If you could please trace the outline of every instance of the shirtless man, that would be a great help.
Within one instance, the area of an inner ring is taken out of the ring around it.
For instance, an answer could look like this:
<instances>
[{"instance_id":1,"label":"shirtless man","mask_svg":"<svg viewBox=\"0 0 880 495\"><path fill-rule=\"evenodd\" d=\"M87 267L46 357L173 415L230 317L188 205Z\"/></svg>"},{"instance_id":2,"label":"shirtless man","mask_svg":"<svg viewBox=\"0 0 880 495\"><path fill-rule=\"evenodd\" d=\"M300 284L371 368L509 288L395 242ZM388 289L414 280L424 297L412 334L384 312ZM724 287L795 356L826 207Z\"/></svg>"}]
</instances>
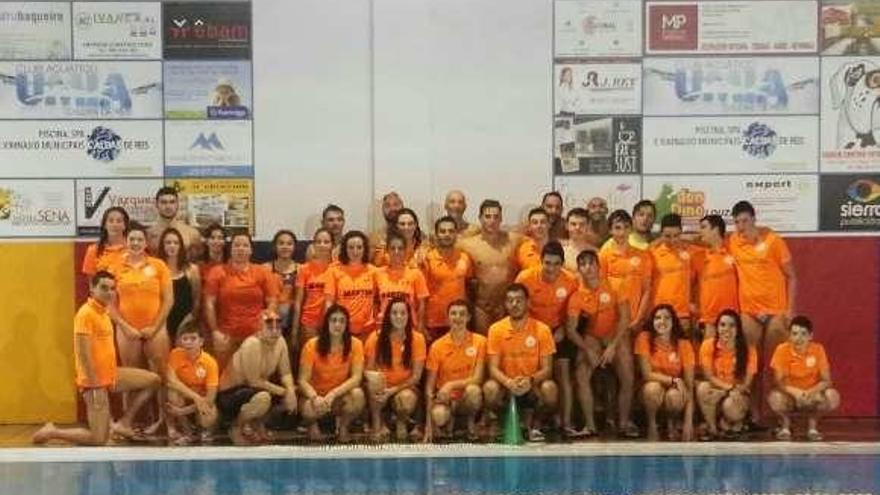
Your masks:
<instances>
[{"instance_id":1,"label":"shirtless man","mask_svg":"<svg viewBox=\"0 0 880 495\"><path fill-rule=\"evenodd\" d=\"M199 260L202 252L202 237L199 231L185 222L178 219L179 199L177 190L169 186L162 186L155 195L155 203L158 214L158 218L155 224L147 230L149 252L157 256L161 235L167 228L172 227L178 230L182 235L189 259L193 261Z\"/></svg>"},{"instance_id":2,"label":"shirtless man","mask_svg":"<svg viewBox=\"0 0 880 495\"><path fill-rule=\"evenodd\" d=\"M261 316L263 321L262 328L259 332L245 339L223 371L217 396L217 406L224 419L233 423L229 431L229 436L236 445L243 445L268 442L271 438L265 430L264 421L269 412L274 399L279 400L284 411L289 414L296 413L297 401L286 342L281 336L280 317L273 312L266 311ZM277 375L281 384L271 382L270 378Z\"/></svg>"},{"instance_id":3,"label":"shirtless man","mask_svg":"<svg viewBox=\"0 0 880 495\"><path fill-rule=\"evenodd\" d=\"M381 208L385 223L371 234L369 240L369 244L373 251L367 258L368 260L376 259L376 256L384 252L386 239L388 232L395 229L397 218L397 213L404 208L404 203L398 192L392 191L383 196Z\"/></svg>"},{"instance_id":4,"label":"shirtless man","mask_svg":"<svg viewBox=\"0 0 880 495\"><path fill-rule=\"evenodd\" d=\"M446 214L455 220L457 232L460 238L469 237L479 233L479 226L470 223L464 219L464 213L467 207L466 198L463 192L459 190L450 190L445 197L444 207Z\"/></svg>"},{"instance_id":5,"label":"shirtless man","mask_svg":"<svg viewBox=\"0 0 880 495\"><path fill-rule=\"evenodd\" d=\"M460 240L459 247L469 255L474 262L475 278L472 279L471 291L475 305L475 324L477 332L485 335L490 324L501 319L505 316L504 302L506 289L516 275L515 255L520 239L519 235L501 229L502 219L502 206L497 200L487 199L480 204L479 217L481 225L480 235Z\"/></svg>"},{"instance_id":6,"label":"shirtless man","mask_svg":"<svg viewBox=\"0 0 880 495\"><path fill-rule=\"evenodd\" d=\"M570 210L566 217L566 226L569 237L561 242L564 252L565 263L563 267L575 274L578 270L576 259L582 251L587 250L597 251L598 244L593 243L594 237L590 236L589 212L583 208L578 207Z\"/></svg>"},{"instance_id":7,"label":"shirtless man","mask_svg":"<svg viewBox=\"0 0 880 495\"><path fill-rule=\"evenodd\" d=\"M607 202L604 198L598 197L593 197L586 203L586 210L588 214L588 219L587 234L592 244L597 247L602 245L610 236L607 220L609 211Z\"/></svg>"},{"instance_id":8,"label":"shirtless man","mask_svg":"<svg viewBox=\"0 0 880 495\"><path fill-rule=\"evenodd\" d=\"M549 225L549 234L550 240L560 240L566 238L566 223L562 215L564 207L563 204L563 199L560 193L556 191L552 191L545 194L542 198L541 208L547 213Z\"/></svg>"}]
</instances>

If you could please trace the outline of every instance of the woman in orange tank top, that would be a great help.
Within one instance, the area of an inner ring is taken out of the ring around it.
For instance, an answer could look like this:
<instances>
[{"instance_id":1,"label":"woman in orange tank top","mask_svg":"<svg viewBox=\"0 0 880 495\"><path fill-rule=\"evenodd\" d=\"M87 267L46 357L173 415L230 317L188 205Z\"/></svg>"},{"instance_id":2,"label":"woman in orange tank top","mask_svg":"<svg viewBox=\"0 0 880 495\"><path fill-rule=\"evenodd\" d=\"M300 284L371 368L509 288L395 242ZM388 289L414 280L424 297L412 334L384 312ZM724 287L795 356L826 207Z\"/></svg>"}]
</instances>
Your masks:
<instances>
[{"instance_id":1,"label":"woman in orange tank top","mask_svg":"<svg viewBox=\"0 0 880 495\"><path fill-rule=\"evenodd\" d=\"M107 270L113 265L118 263L125 251L126 243L126 235L130 221L129 216L124 208L116 206L107 209L103 214L100 226L100 236L98 241L88 247L82 261L81 272L89 278L100 270Z\"/></svg>"},{"instance_id":2,"label":"woman in orange tank top","mask_svg":"<svg viewBox=\"0 0 880 495\"><path fill-rule=\"evenodd\" d=\"M291 338L299 346L317 335L323 319L325 302L324 290L325 286L325 276L331 264L333 247L333 238L331 232L324 228L320 228L315 232L311 246L312 257L298 269L295 286L294 311L295 318L292 325Z\"/></svg>"}]
</instances>

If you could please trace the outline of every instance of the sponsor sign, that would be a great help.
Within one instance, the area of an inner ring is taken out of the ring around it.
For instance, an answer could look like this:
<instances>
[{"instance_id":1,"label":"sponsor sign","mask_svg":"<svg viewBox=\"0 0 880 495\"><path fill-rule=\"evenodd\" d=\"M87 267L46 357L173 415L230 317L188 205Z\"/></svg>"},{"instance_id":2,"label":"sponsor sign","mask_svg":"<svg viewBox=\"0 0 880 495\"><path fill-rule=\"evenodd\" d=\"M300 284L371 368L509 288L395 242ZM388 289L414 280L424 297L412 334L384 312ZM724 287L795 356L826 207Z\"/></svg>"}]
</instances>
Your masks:
<instances>
[{"instance_id":1,"label":"sponsor sign","mask_svg":"<svg viewBox=\"0 0 880 495\"><path fill-rule=\"evenodd\" d=\"M584 117L580 116L570 117L564 116L555 118L554 134L555 144L554 170L556 175L575 174L638 174L641 170L641 138L642 130L641 117Z\"/></svg>"},{"instance_id":2,"label":"sponsor sign","mask_svg":"<svg viewBox=\"0 0 880 495\"><path fill-rule=\"evenodd\" d=\"M762 57L758 58L649 58L645 60L644 93L644 115L789 114L819 114L819 60L813 57L781 58Z\"/></svg>"},{"instance_id":3,"label":"sponsor sign","mask_svg":"<svg viewBox=\"0 0 880 495\"><path fill-rule=\"evenodd\" d=\"M0 180L0 237L29 236L63 237L75 235L75 212L73 189L73 180L5 180Z\"/></svg>"},{"instance_id":4,"label":"sponsor sign","mask_svg":"<svg viewBox=\"0 0 880 495\"><path fill-rule=\"evenodd\" d=\"M104 2L100 3L74 2L73 7L74 54L76 59L158 59L162 58L161 43L161 21L160 2Z\"/></svg>"},{"instance_id":5,"label":"sponsor sign","mask_svg":"<svg viewBox=\"0 0 880 495\"><path fill-rule=\"evenodd\" d=\"M582 64L556 64L555 69L555 111L557 115L563 114L576 115L587 114L598 115L621 114L637 114L641 113L642 77L641 65L634 63L584 63Z\"/></svg>"},{"instance_id":6,"label":"sponsor sign","mask_svg":"<svg viewBox=\"0 0 880 495\"><path fill-rule=\"evenodd\" d=\"M253 189L253 181L249 179L167 179L166 184L175 187L179 192L181 204L180 210L185 216L185 221L192 226L203 229L214 223L220 224L230 231L246 231L253 233L254 222L253 217L254 206Z\"/></svg>"},{"instance_id":7,"label":"sponsor sign","mask_svg":"<svg viewBox=\"0 0 880 495\"><path fill-rule=\"evenodd\" d=\"M249 60L251 56L251 2L170 2L163 4L164 59L211 59L220 58Z\"/></svg>"},{"instance_id":8,"label":"sponsor sign","mask_svg":"<svg viewBox=\"0 0 880 495\"><path fill-rule=\"evenodd\" d=\"M0 62L0 118L6 119L125 118L129 119L162 118L162 85L161 62Z\"/></svg>"},{"instance_id":9,"label":"sponsor sign","mask_svg":"<svg viewBox=\"0 0 880 495\"><path fill-rule=\"evenodd\" d=\"M644 172L654 174L699 174L722 173L814 172L818 170L818 117L766 116L743 116L739 117L688 117L670 118L644 117Z\"/></svg>"},{"instance_id":10,"label":"sponsor sign","mask_svg":"<svg viewBox=\"0 0 880 495\"><path fill-rule=\"evenodd\" d=\"M567 0L554 2L555 20L555 56L560 57L623 57L642 56L641 17L641 2L626 0Z\"/></svg>"},{"instance_id":11,"label":"sponsor sign","mask_svg":"<svg viewBox=\"0 0 880 495\"><path fill-rule=\"evenodd\" d=\"M250 61L180 62L173 61L164 63L164 80L165 116L169 119L251 119L251 100L252 90Z\"/></svg>"},{"instance_id":12,"label":"sponsor sign","mask_svg":"<svg viewBox=\"0 0 880 495\"><path fill-rule=\"evenodd\" d=\"M822 63L823 85L821 123L822 134L821 153L821 171L826 172L837 172L880 171L880 57L823 57Z\"/></svg>"},{"instance_id":13,"label":"sponsor sign","mask_svg":"<svg viewBox=\"0 0 880 495\"><path fill-rule=\"evenodd\" d=\"M71 58L71 27L69 2L5 2L0 2L0 59L14 60L19 59L37 59L60 60Z\"/></svg>"},{"instance_id":14,"label":"sponsor sign","mask_svg":"<svg viewBox=\"0 0 880 495\"><path fill-rule=\"evenodd\" d=\"M817 49L817 20L818 6L815 0L794 0L704 1L669 2L649 1L645 4L646 12L646 53L713 53L717 54L774 53L815 53Z\"/></svg>"},{"instance_id":15,"label":"sponsor sign","mask_svg":"<svg viewBox=\"0 0 880 495\"><path fill-rule=\"evenodd\" d=\"M820 17L822 42L822 55L880 55L880 10L875 2L871 1L835 0L822 0Z\"/></svg>"},{"instance_id":16,"label":"sponsor sign","mask_svg":"<svg viewBox=\"0 0 880 495\"><path fill-rule=\"evenodd\" d=\"M81 179L76 181L76 201L77 205L76 226L76 234L80 236L98 236L100 232L100 223L105 211L111 207L124 207L131 219L147 226L154 224L157 218L157 212L154 199L156 191L163 185L162 179L149 179L145 180L133 179Z\"/></svg>"},{"instance_id":17,"label":"sponsor sign","mask_svg":"<svg viewBox=\"0 0 880 495\"><path fill-rule=\"evenodd\" d=\"M634 204L641 199L641 181L639 176L625 175L618 176L557 176L554 181L554 190L559 191L564 200L564 204L570 207L586 207L587 202L594 197L604 198L608 204L609 212L618 209L630 210Z\"/></svg>"},{"instance_id":18,"label":"sponsor sign","mask_svg":"<svg viewBox=\"0 0 880 495\"><path fill-rule=\"evenodd\" d=\"M730 210L737 201L748 200L754 205L761 223L779 231L817 231L818 187L818 175L784 175L688 176L645 176L643 183L643 196L654 201L657 209L657 222L665 214L676 213L682 216L684 230L697 231L700 218L709 214L719 214L733 229L733 221Z\"/></svg>"},{"instance_id":19,"label":"sponsor sign","mask_svg":"<svg viewBox=\"0 0 880 495\"><path fill-rule=\"evenodd\" d=\"M87 177L161 177L163 160L162 145L162 121L115 121L0 121L0 177L23 178L66 177L70 178Z\"/></svg>"},{"instance_id":20,"label":"sponsor sign","mask_svg":"<svg viewBox=\"0 0 880 495\"><path fill-rule=\"evenodd\" d=\"M252 146L252 130L251 121L170 121L165 123L165 167L166 177L190 177L201 176L224 177L253 177Z\"/></svg>"},{"instance_id":21,"label":"sponsor sign","mask_svg":"<svg viewBox=\"0 0 880 495\"><path fill-rule=\"evenodd\" d=\"M876 174L868 175L835 175L822 175L821 184L820 228L824 231L880 231L880 175Z\"/></svg>"}]
</instances>

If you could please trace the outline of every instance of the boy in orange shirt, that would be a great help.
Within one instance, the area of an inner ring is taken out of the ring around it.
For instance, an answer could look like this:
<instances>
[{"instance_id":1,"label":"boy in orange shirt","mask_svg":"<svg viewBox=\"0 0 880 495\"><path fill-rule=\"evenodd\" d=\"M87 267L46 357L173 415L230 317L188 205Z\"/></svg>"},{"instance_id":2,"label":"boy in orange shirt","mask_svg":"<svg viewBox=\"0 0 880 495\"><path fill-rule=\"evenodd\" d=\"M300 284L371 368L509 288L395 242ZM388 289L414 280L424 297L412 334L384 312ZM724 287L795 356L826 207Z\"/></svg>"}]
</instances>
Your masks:
<instances>
[{"instance_id":1,"label":"boy in orange shirt","mask_svg":"<svg viewBox=\"0 0 880 495\"><path fill-rule=\"evenodd\" d=\"M692 289L694 276L693 263L698 249L681 241L682 227L681 215L673 214L664 215L661 220L661 231L659 239L648 248L652 258L652 308L665 303L673 307L685 334L693 342L699 342L693 329L691 318L697 311L694 293Z\"/></svg>"},{"instance_id":2,"label":"boy in orange shirt","mask_svg":"<svg viewBox=\"0 0 880 495\"><path fill-rule=\"evenodd\" d=\"M434 246L427 252L424 269L429 295L426 305L426 327L428 340L436 340L448 331L447 311L449 304L453 301L466 298L468 280L474 276L473 262L465 252L455 247L458 236L456 220L450 216L445 216L436 221L434 232Z\"/></svg>"},{"instance_id":3,"label":"boy in orange shirt","mask_svg":"<svg viewBox=\"0 0 880 495\"><path fill-rule=\"evenodd\" d=\"M177 346L169 354L166 382L168 388L167 421L169 442L175 445L187 445L194 439L182 433L193 431L192 419L196 419L198 425L202 431L200 437L202 443L211 443L213 430L218 420L218 413L215 402L219 381L219 367L215 359L203 349L204 340L200 333L200 328L196 320L188 319L178 327Z\"/></svg>"},{"instance_id":4,"label":"boy in orange shirt","mask_svg":"<svg viewBox=\"0 0 880 495\"><path fill-rule=\"evenodd\" d=\"M822 436L817 427L818 420L822 416L836 409L840 403L840 394L832 386L830 367L824 348L821 344L813 342L812 322L806 316L796 316L792 321L789 328L789 340L776 348L770 364L774 374L776 388L769 393L768 402L772 410L779 416L781 423L775 437L780 440L791 440L790 413L802 410L807 416L808 426L807 439L811 441L821 441Z\"/></svg>"},{"instance_id":5,"label":"boy in orange shirt","mask_svg":"<svg viewBox=\"0 0 880 495\"><path fill-rule=\"evenodd\" d=\"M699 300L699 322L703 329L704 338L714 338L716 334L715 322L720 313L726 309L739 310L738 291L738 282L735 259L729 252L724 244L726 225L722 217L718 215L706 215L700 221L700 240L707 248L700 251L694 262L697 286L694 290Z\"/></svg>"},{"instance_id":6,"label":"boy in orange shirt","mask_svg":"<svg viewBox=\"0 0 880 495\"><path fill-rule=\"evenodd\" d=\"M505 295L505 306L508 316L496 322L489 328L487 347L490 379L483 384L485 403L488 410L497 411L502 407L508 394L512 394L523 412L523 422L527 429L529 441L544 441L544 436L533 420L537 408L549 413L557 407L558 389L552 378L552 363L556 348L550 328L545 324L528 316L528 289L522 284L514 283L509 286Z\"/></svg>"},{"instance_id":7,"label":"boy in orange shirt","mask_svg":"<svg viewBox=\"0 0 880 495\"><path fill-rule=\"evenodd\" d=\"M87 427L58 429L53 423L47 423L33 435L32 441L38 445L55 439L82 445L104 445L108 443L111 432L130 438L136 436L130 425L142 407L149 401L160 384L159 375L146 370L135 368L117 367L113 325L108 312L108 307L113 301L116 284L114 276L106 271L100 270L90 278L90 299L78 310L74 320L74 358L76 369L76 384L85 404L87 417ZM109 392L136 392L121 420L111 424Z\"/></svg>"},{"instance_id":8,"label":"boy in orange shirt","mask_svg":"<svg viewBox=\"0 0 880 495\"><path fill-rule=\"evenodd\" d=\"M448 320L450 324L450 331L431 345L426 364L427 374L425 385L426 409L426 424L424 442L429 443L443 428L446 438L452 435L454 423L453 413L466 416L469 439L476 440L475 419L482 406L482 386L485 366L486 338L470 331L467 327L471 317L471 312L468 302L458 298L450 303L448 309Z\"/></svg>"},{"instance_id":9,"label":"boy in orange shirt","mask_svg":"<svg viewBox=\"0 0 880 495\"><path fill-rule=\"evenodd\" d=\"M632 228L632 219L625 210L615 210L609 217L608 221L611 237L599 251L600 279L609 281L614 292L630 303L630 322L629 327L631 335L641 330L650 307L653 268L650 254L631 245L629 239Z\"/></svg>"},{"instance_id":10,"label":"boy in orange shirt","mask_svg":"<svg viewBox=\"0 0 880 495\"><path fill-rule=\"evenodd\" d=\"M520 271L541 266L541 253L544 246L549 241L549 218L547 212L541 208L533 208L528 215L528 222L526 228L526 236L522 240L517 248L516 253L517 266Z\"/></svg>"}]
</instances>

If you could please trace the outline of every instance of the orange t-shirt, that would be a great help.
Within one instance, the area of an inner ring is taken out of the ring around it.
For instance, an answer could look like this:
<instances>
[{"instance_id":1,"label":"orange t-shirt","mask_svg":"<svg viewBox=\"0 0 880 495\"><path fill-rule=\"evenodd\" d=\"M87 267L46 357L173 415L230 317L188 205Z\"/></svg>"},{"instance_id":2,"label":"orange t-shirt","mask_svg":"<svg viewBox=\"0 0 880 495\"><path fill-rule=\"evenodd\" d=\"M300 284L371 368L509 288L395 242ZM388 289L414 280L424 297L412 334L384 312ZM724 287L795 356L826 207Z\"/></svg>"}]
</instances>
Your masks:
<instances>
[{"instance_id":1,"label":"orange t-shirt","mask_svg":"<svg viewBox=\"0 0 880 495\"><path fill-rule=\"evenodd\" d=\"M499 367L504 374L511 378L526 377L533 375L541 368L541 358L555 354L556 350L555 344L550 327L534 318L528 317L524 326L518 330L514 329L510 317L505 317L490 326L488 331L487 350L487 356L500 356Z\"/></svg>"},{"instance_id":2,"label":"orange t-shirt","mask_svg":"<svg viewBox=\"0 0 880 495\"><path fill-rule=\"evenodd\" d=\"M325 307L325 295L326 275L329 267L329 263L312 260L300 266L297 273L296 288L303 290L303 299L300 318L301 325L311 329L319 328L322 323Z\"/></svg>"},{"instance_id":3,"label":"orange t-shirt","mask_svg":"<svg viewBox=\"0 0 880 495\"><path fill-rule=\"evenodd\" d=\"M652 305L670 304L680 319L690 317L690 308L693 274L692 262L697 250L693 247L687 246L679 248L672 248L663 242L649 248L652 259L653 270L652 277Z\"/></svg>"},{"instance_id":4,"label":"orange t-shirt","mask_svg":"<svg viewBox=\"0 0 880 495\"><path fill-rule=\"evenodd\" d=\"M90 383L84 369L81 364L81 356L75 355L76 383L79 388L86 388L113 387L117 379L117 368L113 325L105 306L91 297L78 310L74 319L74 334L89 337L89 353L96 380L96 383Z\"/></svg>"},{"instance_id":5,"label":"orange t-shirt","mask_svg":"<svg viewBox=\"0 0 880 495\"><path fill-rule=\"evenodd\" d=\"M629 301L631 318L636 318L638 309L641 304L642 292L642 284L646 281L650 282L653 268L650 253L635 248L627 244L623 252L619 251L616 244L613 240L607 241L599 253L600 269L600 278L608 280L613 290L623 299Z\"/></svg>"},{"instance_id":6,"label":"orange t-shirt","mask_svg":"<svg viewBox=\"0 0 880 495\"><path fill-rule=\"evenodd\" d=\"M783 381L784 385L797 388L803 390L807 390L813 387L821 381L822 373L827 373L830 369L829 362L823 346L814 342L809 343L806 350L803 354L798 353L790 342L785 342L777 346L771 359L770 367L784 376Z\"/></svg>"},{"instance_id":7,"label":"orange t-shirt","mask_svg":"<svg viewBox=\"0 0 880 495\"><path fill-rule=\"evenodd\" d=\"M277 286L270 272L264 268L250 263L244 270L237 269L231 265L226 264L215 267L209 274L205 287L206 296L215 297L219 331L234 337L243 339L257 332L262 324L260 317L261 313L266 307L266 298L277 297Z\"/></svg>"},{"instance_id":8,"label":"orange t-shirt","mask_svg":"<svg viewBox=\"0 0 880 495\"><path fill-rule=\"evenodd\" d=\"M428 328L435 328L448 326L447 314L448 306L452 301L466 298L466 284L468 279L473 277L474 270L471 258L465 252L454 248L450 256L446 257L435 247L427 253L424 273L430 295L426 305L426 318Z\"/></svg>"},{"instance_id":9,"label":"orange t-shirt","mask_svg":"<svg viewBox=\"0 0 880 495\"><path fill-rule=\"evenodd\" d=\"M757 243L753 244L749 242L739 233L733 233L728 238L728 249L736 261L736 266L739 279L739 301L743 312L754 315L777 315L785 312L788 304L788 298L786 280L782 267L791 261L791 255L784 240L769 229L761 229Z\"/></svg>"},{"instance_id":10,"label":"orange t-shirt","mask_svg":"<svg viewBox=\"0 0 880 495\"><path fill-rule=\"evenodd\" d=\"M414 319L418 300L428 298L429 292L423 273L418 269L406 267L399 269L393 269L387 265L376 270L376 283L380 307L377 320L381 322L390 299L397 297L405 298L411 309Z\"/></svg>"},{"instance_id":11,"label":"orange t-shirt","mask_svg":"<svg viewBox=\"0 0 880 495\"><path fill-rule=\"evenodd\" d=\"M541 258L541 249L535 240L527 236L522 239L516 251L516 256L517 266L521 272L530 268L539 267L542 265Z\"/></svg>"},{"instance_id":12,"label":"orange t-shirt","mask_svg":"<svg viewBox=\"0 0 880 495\"><path fill-rule=\"evenodd\" d=\"M403 360L404 342L397 342L392 339L391 344L392 358L392 362L391 366L381 366L377 364L377 369L383 373L386 381L386 386L395 386L408 380L412 373L412 367L407 368L404 364ZM425 336L419 332L413 331L412 336L413 340L412 345L412 364L421 361L425 361L427 352ZM365 345L365 354L369 360L371 358L376 359L378 355L378 341L379 331L372 333L368 338Z\"/></svg>"},{"instance_id":13,"label":"orange t-shirt","mask_svg":"<svg viewBox=\"0 0 880 495\"><path fill-rule=\"evenodd\" d=\"M333 263L326 273L324 293L350 312L350 330L353 335L360 337L372 331L376 325L374 304L377 293L375 273L376 269L371 264L354 266Z\"/></svg>"},{"instance_id":14,"label":"orange t-shirt","mask_svg":"<svg viewBox=\"0 0 880 495\"><path fill-rule=\"evenodd\" d=\"M450 381L467 379L471 377L478 363L485 360L486 350L486 337L472 332L467 332L466 338L460 344L456 344L450 333L446 334L431 345L426 364L426 369L437 374L435 390L438 390Z\"/></svg>"},{"instance_id":15,"label":"orange t-shirt","mask_svg":"<svg viewBox=\"0 0 880 495\"><path fill-rule=\"evenodd\" d=\"M323 396L346 381L351 377L351 370L354 365L364 366L364 352L363 343L357 338L351 338L351 346L348 356L344 357L341 348L337 351L332 351L326 356L321 356L318 352L318 337L313 337L307 341L302 350L300 361L300 368L311 367L311 378L309 382L319 395Z\"/></svg>"},{"instance_id":16,"label":"orange t-shirt","mask_svg":"<svg viewBox=\"0 0 880 495\"><path fill-rule=\"evenodd\" d=\"M720 380L728 384L732 384L736 383L735 373L736 367L736 348L726 349L716 345L716 339L711 338L703 341L700 350L700 364L703 369L711 370L713 375ZM757 373L757 352L754 346L749 346L746 370L746 375L753 375Z\"/></svg>"},{"instance_id":17,"label":"orange t-shirt","mask_svg":"<svg viewBox=\"0 0 880 495\"><path fill-rule=\"evenodd\" d=\"M206 283L208 276L213 268L219 266L223 266L224 262L210 261L208 262L202 262L198 263L201 280Z\"/></svg>"},{"instance_id":18,"label":"orange t-shirt","mask_svg":"<svg viewBox=\"0 0 880 495\"><path fill-rule=\"evenodd\" d=\"M143 263L136 267L131 265L125 256L119 264L112 267L112 272L116 279L118 299L118 306L121 317L128 323L138 329L154 324L162 305L162 288L170 284L171 276L168 267L162 260L150 256L146 256ZM167 297L174 297L171 293Z\"/></svg>"},{"instance_id":19,"label":"orange t-shirt","mask_svg":"<svg viewBox=\"0 0 880 495\"><path fill-rule=\"evenodd\" d=\"M587 333L601 339L611 337L615 334L620 316L618 309L620 299L607 280L602 280L597 288L593 289L581 284L577 291L570 297L567 307L567 315L571 318L583 315L588 317L588 326Z\"/></svg>"},{"instance_id":20,"label":"orange t-shirt","mask_svg":"<svg viewBox=\"0 0 880 495\"><path fill-rule=\"evenodd\" d=\"M700 250L694 260L694 268L699 281L700 322L714 324L719 314L726 309L739 310L737 287L738 283L734 258L723 247L719 250Z\"/></svg>"},{"instance_id":21,"label":"orange t-shirt","mask_svg":"<svg viewBox=\"0 0 880 495\"><path fill-rule=\"evenodd\" d=\"M194 361L189 359L185 350L181 348L174 348L170 353L168 359L168 365L169 369L173 370L178 379L189 388L201 395L205 395L210 387L218 387L219 383L219 368L217 362L211 355L206 352L202 351Z\"/></svg>"},{"instance_id":22,"label":"orange t-shirt","mask_svg":"<svg viewBox=\"0 0 880 495\"><path fill-rule=\"evenodd\" d=\"M101 270L110 270L121 263L127 250L125 245L106 246L100 256L97 255L98 244L96 243L88 246L82 262L81 272L90 277Z\"/></svg>"},{"instance_id":23,"label":"orange t-shirt","mask_svg":"<svg viewBox=\"0 0 880 495\"><path fill-rule=\"evenodd\" d=\"M529 292L528 307L529 315L544 323L553 329L557 328L563 323L569 298L578 288L578 280L570 273L563 269L555 281L549 283L543 279L542 273L543 269L539 266L521 271L514 281L525 285Z\"/></svg>"},{"instance_id":24,"label":"orange t-shirt","mask_svg":"<svg viewBox=\"0 0 880 495\"><path fill-rule=\"evenodd\" d=\"M653 371L675 378L681 378L686 369L693 370L696 362L694 350L690 342L685 339L679 339L675 349L670 343L655 341L653 353L651 347L650 336L649 332L640 332L635 342L634 354L648 358Z\"/></svg>"},{"instance_id":25,"label":"orange t-shirt","mask_svg":"<svg viewBox=\"0 0 880 495\"><path fill-rule=\"evenodd\" d=\"M418 250L412 246L407 246L405 250L405 265L410 268L419 268L425 253L424 246L419 246ZM380 246L376 246L372 262L375 267L382 267L390 265L390 258L387 252L387 248L384 244Z\"/></svg>"}]
</instances>

